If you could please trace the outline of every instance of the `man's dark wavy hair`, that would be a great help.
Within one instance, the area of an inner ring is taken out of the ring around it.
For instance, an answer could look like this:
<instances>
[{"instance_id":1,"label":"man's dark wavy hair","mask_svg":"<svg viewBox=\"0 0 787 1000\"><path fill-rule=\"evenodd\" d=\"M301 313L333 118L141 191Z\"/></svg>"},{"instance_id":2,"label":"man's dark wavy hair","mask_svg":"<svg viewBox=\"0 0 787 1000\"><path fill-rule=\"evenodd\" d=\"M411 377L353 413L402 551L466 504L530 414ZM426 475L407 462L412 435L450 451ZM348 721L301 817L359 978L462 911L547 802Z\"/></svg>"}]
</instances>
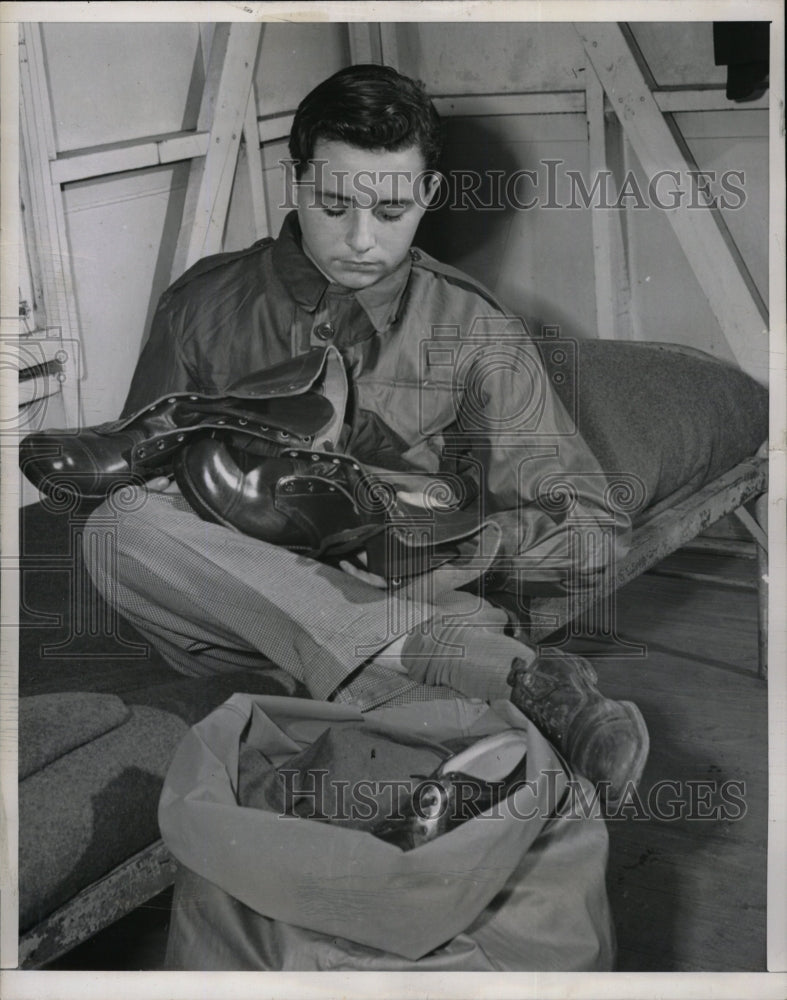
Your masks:
<instances>
[{"instance_id":1,"label":"man's dark wavy hair","mask_svg":"<svg viewBox=\"0 0 787 1000\"><path fill-rule=\"evenodd\" d=\"M342 69L321 83L302 100L296 112L289 141L290 156L295 162L296 177L300 177L308 161L313 159L315 146L319 139L339 141L361 149L396 151L416 145L422 153L427 171L436 169L442 145L442 131L440 119L422 84L398 73L393 68L372 64L358 64Z\"/></svg>"}]
</instances>

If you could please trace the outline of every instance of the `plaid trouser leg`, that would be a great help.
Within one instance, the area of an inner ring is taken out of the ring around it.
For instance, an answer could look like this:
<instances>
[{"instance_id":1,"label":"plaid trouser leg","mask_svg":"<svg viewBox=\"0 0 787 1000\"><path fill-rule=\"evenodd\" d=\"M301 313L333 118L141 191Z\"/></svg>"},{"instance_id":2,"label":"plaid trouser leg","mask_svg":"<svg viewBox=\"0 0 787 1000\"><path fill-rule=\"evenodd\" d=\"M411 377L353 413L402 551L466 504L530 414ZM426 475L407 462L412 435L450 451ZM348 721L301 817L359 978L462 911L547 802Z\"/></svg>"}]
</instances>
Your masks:
<instances>
[{"instance_id":1,"label":"plaid trouser leg","mask_svg":"<svg viewBox=\"0 0 787 1000\"><path fill-rule=\"evenodd\" d=\"M113 534L115 557L89 560L89 569L101 593L148 638L177 670L196 675L262 664L264 656L306 684L313 697L326 700L340 684L402 632L414 628L435 613L430 606L394 597L341 571L218 525L202 521L179 495L148 492L119 512L111 502L99 507L88 524L88 535ZM363 704L418 686L399 671L376 668L375 691L366 690ZM361 686L368 689L372 676ZM106 548L92 544L92 551Z\"/></svg>"}]
</instances>

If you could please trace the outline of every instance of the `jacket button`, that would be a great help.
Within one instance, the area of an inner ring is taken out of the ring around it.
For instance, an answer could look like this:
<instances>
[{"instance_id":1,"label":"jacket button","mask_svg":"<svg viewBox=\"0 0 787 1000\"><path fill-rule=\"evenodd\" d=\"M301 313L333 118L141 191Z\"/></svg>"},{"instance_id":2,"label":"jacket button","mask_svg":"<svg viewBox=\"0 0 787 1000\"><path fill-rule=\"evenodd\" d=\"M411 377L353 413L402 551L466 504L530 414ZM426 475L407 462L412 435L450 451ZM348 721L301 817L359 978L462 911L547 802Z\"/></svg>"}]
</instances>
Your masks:
<instances>
[{"instance_id":1,"label":"jacket button","mask_svg":"<svg viewBox=\"0 0 787 1000\"><path fill-rule=\"evenodd\" d=\"M322 341L329 341L334 335L334 328L333 324L329 322L325 322L317 325L313 331L315 336Z\"/></svg>"},{"instance_id":2,"label":"jacket button","mask_svg":"<svg viewBox=\"0 0 787 1000\"><path fill-rule=\"evenodd\" d=\"M417 262L421 260L421 253L416 249L412 248L409 252L410 257L412 261Z\"/></svg>"}]
</instances>

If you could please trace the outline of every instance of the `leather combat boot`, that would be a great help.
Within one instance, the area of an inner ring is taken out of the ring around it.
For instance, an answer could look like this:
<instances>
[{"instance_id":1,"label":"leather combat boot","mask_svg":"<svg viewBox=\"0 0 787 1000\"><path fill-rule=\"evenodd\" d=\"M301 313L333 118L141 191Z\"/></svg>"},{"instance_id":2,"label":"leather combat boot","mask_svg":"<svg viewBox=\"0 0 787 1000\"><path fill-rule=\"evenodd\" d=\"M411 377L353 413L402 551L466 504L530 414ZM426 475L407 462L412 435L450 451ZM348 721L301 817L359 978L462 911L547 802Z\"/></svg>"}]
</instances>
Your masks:
<instances>
[{"instance_id":1,"label":"leather combat boot","mask_svg":"<svg viewBox=\"0 0 787 1000\"><path fill-rule=\"evenodd\" d=\"M385 579L394 588L457 557L463 542L478 535L481 527L477 508L463 508L461 499L467 492L456 476L372 470L349 455L292 447L281 449L276 456L260 454L253 440L214 434L194 437L174 455L174 476L184 498L201 517L257 539L285 547L315 559L334 562L362 549L366 550L368 571ZM400 499L399 491L420 493L439 499L425 507L414 506Z\"/></svg>"},{"instance_id":2,"label":"leather combat boot","mask_svg":"<svg viewBox=\"0 0 787 1000\"><path fill-rule=\"evenodd\" d=\"M207 435L194 438L175 454L173 469L176 481L184 498L202 519L224 525L251 537L316 557L330 549L338 557L363 546L367 537L377 533L382 517L365 510L360 499L363 487L361 466L350 457L339 453L308 451L289 448L275 456L260 454L251 438L245 442L238 434L231 439Z\"/></svg>"},{"instance_id":3,"label":"leather combat boot","mask_svg":"<svg viewBox=\"0 0 787 1000\"><path fill-rule=\"evenodd\" d=\"M86 498L100 499L115 487L131 483L142 484L147 478L168 468L175 453L196 435L239 433L261 455L279 455L283 449L294 446L331 450L339 440L347 397L347 382L343 362L335 347L314 350L238 380L222 395L181 392L162 397L138 412L118 420L79 430L47 430L30 434L21 441L19 459L23 474L45 494L64 490Z\"/></svg>"},{"instance_id":4,"label":"leather combat boot","mask_svg":"<svg viewBox=\"0 0 787 1000\"><path fill-rule=\"evenodd\" d=\"M629 701L618 702L605 697L597 690L597 674L586 660L570 654L538 657L529 667L517 659L507 681L512 687L511 702L535 723L574 769L598 786L608 805L619 802L628 784L639 781L648 756L649 738L645 722L638 708Z\"/></svg>"}]
</instances>

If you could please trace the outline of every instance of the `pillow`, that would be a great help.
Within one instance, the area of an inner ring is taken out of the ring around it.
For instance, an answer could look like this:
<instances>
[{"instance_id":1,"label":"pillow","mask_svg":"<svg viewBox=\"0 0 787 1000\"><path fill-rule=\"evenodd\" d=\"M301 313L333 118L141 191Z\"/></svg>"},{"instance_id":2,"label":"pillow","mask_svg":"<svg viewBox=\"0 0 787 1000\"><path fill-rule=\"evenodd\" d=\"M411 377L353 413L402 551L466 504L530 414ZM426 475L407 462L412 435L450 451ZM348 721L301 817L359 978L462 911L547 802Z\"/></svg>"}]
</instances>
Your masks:
<instances>
[{"instance_id":1,"label":"pillow","mask_svg":"<svg viewBox=\"0 0 787 1000\"><path fill-rule=\"evenodd\" d=\"M663 343L590 340L577 342L577 363L574 369L564 363L560 353L550 350L548 339L538 343L557 394L577 421L578 428L606 473L638 477L644 495L634 516L635 524L649 508L668 497L675 504L756 452L768 435L768 391L735 366L696 350Z\"/></svg>"}]
</instances>

